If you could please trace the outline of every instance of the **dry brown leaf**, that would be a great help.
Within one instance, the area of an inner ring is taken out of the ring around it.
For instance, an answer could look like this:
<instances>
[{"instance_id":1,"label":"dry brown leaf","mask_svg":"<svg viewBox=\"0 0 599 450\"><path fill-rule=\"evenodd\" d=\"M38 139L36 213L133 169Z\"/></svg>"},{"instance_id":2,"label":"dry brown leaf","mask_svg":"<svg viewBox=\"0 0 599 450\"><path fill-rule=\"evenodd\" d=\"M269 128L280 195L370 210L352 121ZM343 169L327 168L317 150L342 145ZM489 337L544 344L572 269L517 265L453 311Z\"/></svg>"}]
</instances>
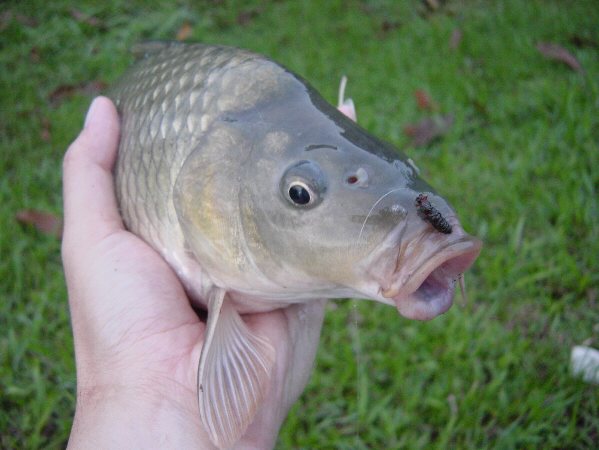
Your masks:
<instances>
[{"instance_id":1,"label":"dry brown leaf","mask_svg":"<svg viewBox=\"0 0 599 450\"><path fill-rule=\"evenodd\" d=\"M34 209L28 209L17 212L16 219L19 223L32 226L42 233L60 239L62 235L62 219L55 214Z\"/></svg>"},{"instance_id":2,"label":"dry brown leaf","mask_svg":"<svg viewBox=\"0 0 599 450\"><path fill-rule=\"evenodd\" d=\"M9 10L5 10L0 16L0 31L6 29L13 19L18 23L25 26L34 28L38 26L38 21L31 17L22 14L16 13L16 14Z\"/></svg>"},{"instance_id":3,"label":"dry brown leaf","mask_svg":"<svg viewBox=\"0 0 599 450\"><path fill-rule=\"evenodd\" d=\"M417 89L414 93L419 109L424 110L432 111L438 109L438 105L435 103L427 92L421 89Z\"/></svg>"},{"instance_id":4,"label":"dry brown leaf","mask_svg":"<svg viewBox=\"0 0 599 450\"><path fill-rule=\"evenodd\" d=\"M89 15L77 9L73 8L70 12L72 17L77 21L81 23L84 23L93 27L101 27L102 23L99 19L91 15Z\"/></svg>"},{"instance_id":5,"label":"dry brown leaf","mask_svg":"<svg viewBox=\"0 0 599 450\"><path fill-rule=\"evenodd\" d=\"M462 40L463 35L462 31L458 28L457 28L455 29L454 29L450 38L449 46L451 50L456 50L459 46Z\"/></svg>"},{"instance_id":6,"label":"dry brown leaf","mask_svg":"<svg viewBox=\"0 0 599 450\"><path fill-rule=\"evenodd\" d=\"M387 33L396 29L400 28L401 24L399 21L395 20L385 19L381 24L381 30L383 33Z\"/></svg>"},{"instance_id":7,"label":"dry brown leaf","mask_svg":"<svg viewBox=\"0 0 599 450\"><path fill-rule=\"evenodd\" d=\"M0 31L2 31L7 28L11 21L12 21L13 15L12 11L8 10L0 14Z\"/></svg>"},{"instance_id":8,"label":"dry brown leaf","mask_svg":"<svg viewBox=\"0 0 599 450\"><path fill-rule=\"evenodd\" d=\"M31 62L36 63L40 62L40 55L39 48L34 46L35 47L32 47L29 54L30 60Z\"/></svg>"},{"instance_id":9,"label":"dry brown leaf","mask_svg":"<svg viewBox=\"0 0 599 450\"><path fill-rule=\"evenodd\" d=\"M438 9L441 5L439 4L441 3L440 0L424 0L424 2L428 8L434 11Z\"/></svg>"},{"instance_id":10,"label":"dry brown leaf","mask_svg":"<svg viewBox=\"0 0 599 450\"><path fill-rule=\"evenodd\" d=\"M404 131L411 139L412 146L426 146L436 139L441 137L447 133L451 127L454 120L453 115L448 114L446 115L437 116L427 118L417 123L409 124L404 127Z\"/></svg>"},{"instance_id":11,"label":"dry brown leaf","mask_svg":"<svg viewBox=\"0 0 599 450\"><path fill-rule=\"evenodd\" d=\"M538 51L546 57L563 63L569 66L573 70L579 72L583 72L583 68L579 62L568 50L561 46L553 43L546 42L542 42L537 44Z\"/></svg>"},{"instance_id":12,"label":"dry brown leaf","mask_svg":"<svg viewBox=\"0 0 599 450\"><path fill-rule=\"evenodd\" d=\"M248 25L251 21L257 17L258 17L261 12L261 10L257 8L253 8L255 9L249 9L245 11L240 12L237 17L237 23L242 26Z\"/></svg>"},{"instance_id":13,"label":"dry brown leaf","mask_svg":"<svg viewBox=\"0 0 599 450\"><path fill-rule=\"evenodd\" d=\"M40 136L43 142L48 142L51 140L51 125L50 121L47 117L43 117L41 121L41 129Z\"/></svg>"},{"instance_id":14,"label":"dry brown leaf","mask_svg":"<svg viewBox=\"0 0 599 450\"><path fill-rule=\"evenodd\" d=\"M177 33L176 38L178 41L182 41L186 40L191 36L193 29L192 25L188 22L184 22L179 29Z\"/></svg>"},{"instance_id":15,"label":"dry brown leaf","mask_svg":"<svg viewBox=\"0 0 599 450\"><path fill-rule=\"evenodd\" d=\"M98 80L94 80L74 85L60 85L49 94L49 100L52 106L57 106L66 99L78 93L93 96L97 95L108 86L105 82Z\"/></svg>"}]
</instances>

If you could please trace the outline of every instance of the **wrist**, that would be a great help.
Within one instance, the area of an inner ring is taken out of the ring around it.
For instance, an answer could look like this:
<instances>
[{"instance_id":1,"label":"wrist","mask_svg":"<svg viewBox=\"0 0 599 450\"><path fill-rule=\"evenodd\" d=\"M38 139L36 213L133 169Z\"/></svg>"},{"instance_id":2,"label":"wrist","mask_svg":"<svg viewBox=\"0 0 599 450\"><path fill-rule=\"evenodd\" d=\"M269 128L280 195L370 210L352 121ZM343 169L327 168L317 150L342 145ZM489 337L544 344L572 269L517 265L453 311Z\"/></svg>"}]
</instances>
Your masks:
<instances>
[{"instance_id":1,"label":"wrist","mask_svg":"<svg viewBox=\"0 0 599 450\"><path fill-rule=\"evenodd\" d=\"M190 411L190 402L186 400L182 403L162 394L157 394L155 390L141 386L132 387L126 386L107 385L103 386L78 387L76 410L68 448L72 449L83 448L200 448L212 449L212 447L200 424L197 411Z\"/></svg>"}]
</instances>

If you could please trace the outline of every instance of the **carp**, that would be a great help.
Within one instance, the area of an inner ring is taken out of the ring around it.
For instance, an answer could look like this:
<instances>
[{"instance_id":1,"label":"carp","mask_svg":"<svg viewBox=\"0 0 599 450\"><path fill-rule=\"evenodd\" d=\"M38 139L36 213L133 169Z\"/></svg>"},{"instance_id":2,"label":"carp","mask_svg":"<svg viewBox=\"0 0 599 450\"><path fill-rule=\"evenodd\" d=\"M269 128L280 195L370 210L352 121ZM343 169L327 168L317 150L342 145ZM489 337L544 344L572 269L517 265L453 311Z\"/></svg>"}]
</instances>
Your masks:
<instances>
[{"instance_id":1,"label":"carp","mask_svg":"<svg viewBox=\"0 0 599 450\"><path fill-rule=\"evenodd\" d=\"M451 206L419 177L417 169L405 155L360 127L354 120L353 103L340 99L340 110L326 102L305 80L263 56L236 48L198 44L150 43L138 47L139 60L111 91L121 119L121 137L115 171L117 198L125 226L155 248L176 272L194 305L207 310L207 326L198 372L198 398L201 419L213 442L222 449L236 443L251 421L267 389L276 355L270 342L250 330L241 314L262 312L322 299L363 298L395 306L402 316L426 321L447 311L452 304L455 284L478 256L482 242L464 232Z\"/></svg>"}]
</instances>

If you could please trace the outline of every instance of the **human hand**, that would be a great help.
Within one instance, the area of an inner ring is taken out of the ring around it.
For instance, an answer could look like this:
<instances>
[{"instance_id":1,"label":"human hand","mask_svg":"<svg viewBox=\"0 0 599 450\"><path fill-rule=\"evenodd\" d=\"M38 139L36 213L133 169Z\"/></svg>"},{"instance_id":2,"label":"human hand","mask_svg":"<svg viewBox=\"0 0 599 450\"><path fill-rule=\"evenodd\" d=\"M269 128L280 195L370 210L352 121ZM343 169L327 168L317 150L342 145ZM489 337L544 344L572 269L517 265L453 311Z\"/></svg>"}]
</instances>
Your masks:
<instances>
[{"instance_id":1,"label":"human hand","mask_svg":"<svg viewBox=\"0 0 599 450\"><path fill-rule=\"evenodd\" d=\"M67 151L64 162L64 205L65 223L62 250L74 338L77 375L77 405L69 443L69 448L213 448L200 422L197 402L196 379L205 326L193 310L178 278L162 258L142 240L125 230L119 214L114 192L112 171L119 140L119 120L114 106L108 98L98 97L91 105L83 130ZM312 368L324 312L324 300L244 317L258 333L270 341L277 353L268 393L254 420L238 444L238 448L270 448L274 446L279 429L289 409L303 390Z\"/></svg>"}]
</instances>

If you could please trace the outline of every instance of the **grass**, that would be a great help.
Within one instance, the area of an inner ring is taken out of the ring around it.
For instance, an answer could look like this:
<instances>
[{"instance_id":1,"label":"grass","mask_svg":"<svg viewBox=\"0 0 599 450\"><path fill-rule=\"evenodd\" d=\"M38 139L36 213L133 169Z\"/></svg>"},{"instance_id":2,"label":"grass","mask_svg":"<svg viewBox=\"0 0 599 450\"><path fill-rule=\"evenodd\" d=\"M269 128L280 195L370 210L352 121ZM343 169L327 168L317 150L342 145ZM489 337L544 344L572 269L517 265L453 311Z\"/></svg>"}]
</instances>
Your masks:
<instances>
[{"instance_id":1,"label":"grass","mask_svg":"<svg viewBox=\"0 0 599 450\"><path fill-rule=\"evenodd\" d=\"M361 125L408 151L428 179L457 209L466 228L485 241L483 253L468 277L470 303L428 323L409 322L382 305L355 301L333 303L327 315L313 379L282 428L277 448L592 448L599 439L599 390L572 377L568 368L570 347L584 342L599 347L599 205L599 11L594 0L570 2L531 0L449 1L432 13L419 1L258 1L150 2L113 0L99 4L88 0L76 4L61 0L5 2L0 19L0 96L0 168L0 293L0 448L59 448L67 442L74 407L75 377L68 312L57 239L16 223L15 212L28 207L61 214L61 159L65 148L78 132L94 86L89 81L113 82L132 60L127 50L133 43L150 38L173 39L185 22L191 24L191 40L243 46L267 55L303 75L333 103L340 75L347 74ZM454 114L454 125L446 135L425 148L411 148L403 127L430 114L419 109L413 93L425 89L438 105L438 112ZM542 56L534 46L543 40L562 45L578 58L585 70L583 74ZM463 35L457 49L449 48L450 37L457 28Z\"/></svg>"}]
</instances>

